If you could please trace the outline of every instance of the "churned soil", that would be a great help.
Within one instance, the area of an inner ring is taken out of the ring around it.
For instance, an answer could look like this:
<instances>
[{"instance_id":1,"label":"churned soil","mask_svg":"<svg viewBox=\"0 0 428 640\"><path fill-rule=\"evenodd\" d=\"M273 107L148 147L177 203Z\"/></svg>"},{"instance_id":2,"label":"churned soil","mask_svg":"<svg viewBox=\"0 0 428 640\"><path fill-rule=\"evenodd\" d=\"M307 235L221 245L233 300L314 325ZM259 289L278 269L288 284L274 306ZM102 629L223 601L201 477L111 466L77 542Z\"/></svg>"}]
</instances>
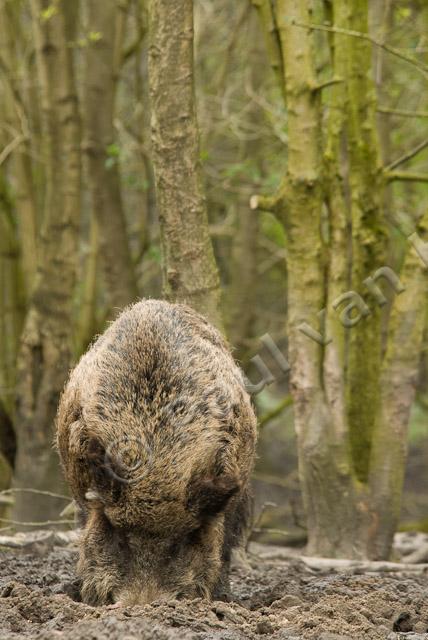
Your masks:
<instances>
[{"instance_id":1,"label":"churned soil","mask_svg":"<svg viewBox=\"0 0 428 640\"><path fill-rule=\"evenodd\" d=\"M51 540L50 544L31 545L23 550L0 548L0 640L14 640L20 638L87 640L147 640L243 640L261 638L281 640L315 639L320 640L400 639L417 640L428 639L428 572L420 571L387 571L362 573L357 569L335 571L326 567L315 569L299 558L284 559L284 553L263 554L263 545L253 545L248 565L233 568L231 581L233 600L229 603L219 602L187 601L156 602L150 605L115 609L104 607L95 608L76 601L74 574L77 552L74 546L56 546Z\"/></svg>"}]
</instances>

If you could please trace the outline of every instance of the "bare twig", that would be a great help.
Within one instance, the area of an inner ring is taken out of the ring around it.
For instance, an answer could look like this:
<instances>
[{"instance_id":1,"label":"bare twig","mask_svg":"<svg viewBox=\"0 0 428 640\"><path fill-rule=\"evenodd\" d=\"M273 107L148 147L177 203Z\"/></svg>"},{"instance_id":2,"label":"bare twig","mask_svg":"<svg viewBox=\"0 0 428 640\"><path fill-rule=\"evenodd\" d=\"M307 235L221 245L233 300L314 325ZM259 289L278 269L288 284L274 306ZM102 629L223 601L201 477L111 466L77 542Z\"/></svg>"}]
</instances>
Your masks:
<instances>
[{"instance_id":1,"label":"bare twig","mask_svg":"<svg viewBox=\"0 0 428 640\"><path fill-rule=\"evenodd\" d=\"M266 509L271 507L276 508L278 504L271 502L264 502L261 507L260 511L257 517L254 521L252 525L250 533L247 539L246 550L247 552L250 541L251 536L253 532L259 532L259 526L261 522Z\"/></svg>"},{"instance_id":2,"label":"bare twig","mask_svg":"<svg viewBox=\"0 0 428 640\"><path fill-rule=\"evenodd\" d=\"M55 498L63 499L69 501L71 500L70 496L67 496L48 491L35 489L31 488L11 488L0 491L0 495L6 495L12 493L23 492L49 496Z\"/></svg>"},{"instance_id":3,"label":"bare twig","mask_svg":"<svg viewBox=\"0 0 428 640\"><path fill-rule=\"evenodd\" d=\"M219 75L218 86L223 87L234 48L241 29L245 22L249 13L250 5L249 3L244 3L241 13L238 17L235 24L231 30L229 39L223 52L224 54L224 63Z\"/></svg>"},{"instance_id":4,"label":"bare twig","mask_svg":"<svg viewBox=\"0 0 428 640\"><path fill-rule=\"evenodd\" d=\"M422 182L428 182L428 173L415 172L393 171L388 171L385 175L387 180L390 182L399 180L399 181Z\"/></svg>"},{"instance_id":5,"label":"bare twig","mask_svg":"<svg viewBox=\"0 0 428 640\"><path fill-rule=\"evenodd\" d=\"M8 525L28 527L37 527L54 526L67 524L69 525L73 525L75 524L74 520L52 520L32 522L28 522L18 521L2 518L0 518L0 522L7 523Z\"/></svg>"},{"instance_id":6,"label":"bare twig","mask_svg":"<svg viewBox=\"0 0 428 640\"><path fill-rule=\"evenodd\" d=\"M17 136L7 145L6 145L0 154L0 167L3 163L7 158L22 142L26 140L26 136L25 136L21 134Z\"/></svg>"},{"instance_id":7,"label":"bare twig","mask_svg":"<svg viewBox=\"0 0 428 640\"><path fill-rule=\"evenodd\" d=\"M263 275L265 273L279 262L287 260L288 256L287 250L284 248L279 248L276 252L261 263L258 267L257 271L259 275Z\"/></svg>"},{"instance_id":8,"label":"bare twig","mask_svg":"<svg viewBox=\"0 0 428 640\"><path fill-rule=\"evenodd\" d=\"M276 407L266 413L262 416L260 418L258 422L260 428L282 413L283 410L293 404L293 399L291 395L287 395L280 401Z\"/></svg>"},{"instance_id":9,"label":"bare twig","mask_svg":"<svg viewBox=\"0 0 428 640\"><path fill-rule=\"evenodd\" d=\"M290 533L288 531L277 529L269 528L265 528L261 527L263 528L253 528L252 532L255 533L264 533L272 535L280 535L284 537L289 537Z\"/></svg>"},{"instance_id":10,"label":"bare twig","mask_svg":"<svg viewBox=\"0 0 428 640\"><path fill-rule=\"evenodd\" d=\"M148 30L142 27L139 32L134 41L122 52L121 61L121 65L124 65L133 55L137 53L144 38Z\"/></svg>"},{"instance_id":11,"label":"bare twig","mask_svg":"<svg viewBox=\"0 0 428 640\"><path fill-rule=\"evenodd\" d=\"M420 118L428 118L428 111L415 111L400 109L395 109L381 106L377 108L377 112L389 115L394 115L403 117Z\"/></svg>"},{"instance_id":12,"label":"bare twig","mask_svg":"<svg viewBox=\"0 0 428 640\"><path fill-rule=\"evenodd\" d=\"M428 138L415 147L401 156L386 167L386 171L391 171L398 166L411 159L428 146Z\"/></svg>"},{"instance_id":13,"label":"bare twig","mask_svg":"<svg viewBox=\"0 0 428 640\"><path fill-rule=\"evenodd\" d=\"M276 486L282 487L288 489L292 489L296 487L296 477L297 473L293 472L289 473L286 477L278 477L273 475L257 472L253 472L253 478L258 481Z\"/></svg>"},{"instance_id":14,"label":"bare twig","mask_svg":"<svg viewBox=\"0 0 428 640\"><path fill-rule=\"evenodd\" d=\"M415 58L404 53L400 50L377 39L366 33L348 29L326 25L311 23L302 23L292 19L291 24L299 27L333 33L341 34L362 39L376 46L381 48L418 69L427 79L428 77L428 66L421 62Z\"/></svg>"},{"instance_id":15,"label":"bare twig","mask_svg":"<svg viewBox=\"0 0 428 640\"><path fill-rule=\"evenodd\" d=\"M0 71L5 79L5 80L8 85L11 92L14 104L16 110L17 116L20 122L23 134L26 137L29 131L28 120L24 104L20 93L13 79L13 76L2 58L0 56Z\"/></svg>"},{"instance_id":16,"label":"bare twig","mask_svg":"<svg viewBox=\"0 0 428 640\"><path fill-rule=\"evenodd\" d=\"M274 196L252 195L250 199L250 209L254 210L261 209L259 210L271 211L275 210L278 203L278 197Z\"/></svg>"},{"instance_id":17,"label":"bare twig","mask_svg":"<svg viewBox=\"0 0 428 640\"><path fill-rule=\"evenodd\" d=\"M273 502L268 501L263 503L260 509L260 511L254 523L254 528L260 527L262 519L265 512L268 508L277 508L277 504Z\"/></svg>"},{"instance_id":18,"label":"bare twig","mask_svg":"<svg viewBox=\"0 0 428 640\"><path fill-rule=\"evenodd\" d=\"M344 82L343 78L334 77L321 83L314 86L314 91L320 91L331 86L342 83Z\"/></svg>"}]
</instances>

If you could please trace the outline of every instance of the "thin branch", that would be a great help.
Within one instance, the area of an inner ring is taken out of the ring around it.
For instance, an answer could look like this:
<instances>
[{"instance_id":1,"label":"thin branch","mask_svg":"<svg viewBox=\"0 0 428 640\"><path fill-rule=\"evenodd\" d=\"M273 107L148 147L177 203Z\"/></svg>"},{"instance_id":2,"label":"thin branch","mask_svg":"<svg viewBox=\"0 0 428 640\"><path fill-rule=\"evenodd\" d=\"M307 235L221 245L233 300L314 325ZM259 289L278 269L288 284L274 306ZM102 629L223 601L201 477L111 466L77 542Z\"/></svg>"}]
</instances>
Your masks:
<instances>
[{"instance_id":1,"label":"thin branch","mask_svg":"<svg viewBox=\"0 0 428 640\"><path fill-rule=\"evenodd\" d=\"M386 168L387 171L391 171L398 166L411 159L428 146L428 139L425 140L411 150L404 154L389 165Z\"/></svg>"},{"instance_id":2,"label":"thin branch","mask_svg":"<svg viewBox=\"0 0 428 640\"><path fill-rule=\"evenodd\" d=\"M286 176L282 180L276 192L273 196L265 196L256 194L251 196L249 204L250 205L250 209L255 210L259 209L265 211L276 212L278 206L286 200L286 196L288 184L288 177Z\"/></svg>"},{"instance_id":3,"label":"thin branch","mask_svg":"<svg viewBox=\"0 0 428 640\"><path fill-rule=\"evenodd\" d=\"M390 182L395 181L426 182L428 182L428 173L416 172L394 171L388 171L385 174L386 179Z\"/></svg>"},{"instance_id":4,"label":"thin branch","mask_svg":"<svg viewBox=\"0 0 428 640\"><path fill-rule=\"evenodd\" d=\"M288 538L291 532L287 531L278 529L268 528L261 528L257 527L252 529L252 533L256 533L260 534L264 533L270 535L280 535Z\"/></svg>"},{"instance_id":5,"label":"thin branch","mask_svg":"<svg viewBox=\"0 0 428 640\"><path fill-rule=\"evenodd\" d=\"M23 492L49 496L55 498L63 499L69 501L71 500L70 496L67 496L48 491L29 488L11 488L0 491L0 495L6 495L12 493Z\"/></svg>"},{"instance_id":6,"label":"thin branch","mask_svg":"<svg viewBox=\"0 0 428 640\"><path fill-rule=\"evenodd\" d=\"M257 271L259 275L263 275L265 273L270 269L276 264L281 261L286 261L288 257L287 249L283 248L277 250L273 255L269 257L260 264Z\"/></svg>"},{"instance_id":7,"label":"thin branch","mask_svg":"<svg viewBox=\"0 0 428 640\"><path fill-rule=\"evenodd\" d=\"M28 119L26 114L26 110L19 90L13 80L13 77L8 67L0 55L0 70L5 80L8 85L11 92L14 104L16 110L17 116L20 122L22 130L24 136L28 136L29 129L28 124Z\"/></svg>"},{"instance_id":8,"label":"thin branch","mask_svg":"<svg viewBox=\"0 0 428 640\"><path fill-rule=\"evenodd\" d=\"M68 524L74 525L75 524L74 520L51 520L35 522L24 522L18 521L2 518L0 518L0 522L6 523L10 525L17 526L31 527L35 527L54 526Z\"/></svg>"},{"instance_id":9,"label":"thin branch","mask_svg":"<svg viewBox=\"0 0 428 640\"><path fill-rule=\"evenodd\" d=\"M3 163L8 157L22 142L26 140L26 136L25 136L21 134L17 136L3 149L3 150L0 154L0 167Z\"/></svg>"},{"instance_id":10,"label":"thin branch","mask_svg":"<svg viewBox=\"0 0 428 640\"><path fill-rule=\"evenodd\" d=\"M293 489L296 485L297 474L297 470L294 472L290 472L285 478L263 473L254 472L252 477L256 480L263 483L288 489Z\"/></svg>"},{"instance_id":11,"label":"thin branch","mask_svg":"<svg viewBox=\"0 0 428 640\"><path fill-rule=\"evenodd\" d=\"M219 87L223 87L227 73L232 57L232 52L235 47L236 41L240 34L240 30L246 21L251 5L244 2L242 12L238 17L235 24L231 30L231 34L228 43L223 51L224 63L219 75L219 79L217 85Z\"/></svg>"},{"instance_id":12,"label":"thin branch","mask_svg":"<svg viewBox=\"0 0 428 640\"><path fill-rule=\"evenodd\" d=\"M276 407L266 413L259 419L258 423L260 428L282 413L283 410L293 404L293 399L291 395L287 395L280 401Z\"/></svg>"},{"instance_id":13,"label":"thin branch","mask_svg":"<svg viewBox=\"0 0 428 640\"><path fill-rule=\"evenodd\" d=\"M415 111L400 109L395 109L381 106L377 108L378 112L383 114L400 116L404 117L419 118L428 118L428 111Z\"/></svg>"},{"instance_id":14,"label":"thin branch","mask_svg":"<svg viewBox=\"0 0 428 640\"><path fill-rule=\"evenodd\" d=\"M260 20L263 26L264 34L268 56L272 68L278 80L284 100L285 97L284 70L282 44L278 26L274 9L270 0L250 0L252 4L255 8L259 15Z\"/></svg>"},{"instance_id":15,"label":"thin branch","mask_svg":"<svg viewBox=\"0 0 428 640\"><path fill-rule=\"evenodd\" d=\"M331 86L345 82L343 78L334 77L314 86L313 89L315 91L320 91Z\"/></svg>"},{"instance_id":16,"label":"thin branch","mask_svg":"<svg viewBox=\"0 0 428 640\"><path fill-rule=\"evenodd\" d=\"M427 79L428 77L428 66L421 62L415 58L404 53L400 50L385 43L371 36L367 33L326 25L310 23L302 23L293 19L290 24L304 28L346 35L362 39L374 45L379 47L404 61L418 69Z\"/></svg>"},{"instance_id":17,"label":"thin branch","mask_svg":"<svg viewBox=\"0 0 428 640\"><path fill-rule=\"evenodd\" d=\"M259 209L266 211L274 211L279 202L279 198L276 195L274 196L252 195L249 202L250 206L250 209L255 210Z\"/></svg>"},{"instance_id":18,"label":"thin branch","mask_svg":"<svg viewBox=\"0 0 428 640\"><path fill-rule=\"evenodd\" d=\"M143 25L139 30L138 34L133 42L127 47L123 50L121 57L121 64L122 66L135 54L139 52L140 46L144 39L147 33L147 30Z\"/></svg>"}]
</instances>

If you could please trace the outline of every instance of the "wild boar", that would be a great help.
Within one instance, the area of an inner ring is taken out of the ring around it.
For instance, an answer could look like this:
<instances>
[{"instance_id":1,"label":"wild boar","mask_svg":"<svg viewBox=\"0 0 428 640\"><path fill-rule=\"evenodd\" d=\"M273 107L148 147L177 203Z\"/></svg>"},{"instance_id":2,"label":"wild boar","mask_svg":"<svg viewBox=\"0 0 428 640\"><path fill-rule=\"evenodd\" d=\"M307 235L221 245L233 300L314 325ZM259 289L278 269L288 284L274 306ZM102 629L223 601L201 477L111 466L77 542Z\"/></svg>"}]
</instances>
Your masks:
<instances>
[{"instance_id":1,"label":"wild boar","mask_svg":"<svg viewBox=\"0 0 428 640\"><path fill-rule=\"evenodd\" d=\"M241 544L249 513L249 479L253 464L256 438L256 420L241 372L235 363L223 338L201 315L184 305L155 300L143 300L125 310L79 361L64 389L57 414L57 443L64 472L79 511L83 528L77 572L80 577L82 600L88 604L147 603L155 599L200 597L209 599L227 597L231 548Z\"/></svg>"}]
</instances>

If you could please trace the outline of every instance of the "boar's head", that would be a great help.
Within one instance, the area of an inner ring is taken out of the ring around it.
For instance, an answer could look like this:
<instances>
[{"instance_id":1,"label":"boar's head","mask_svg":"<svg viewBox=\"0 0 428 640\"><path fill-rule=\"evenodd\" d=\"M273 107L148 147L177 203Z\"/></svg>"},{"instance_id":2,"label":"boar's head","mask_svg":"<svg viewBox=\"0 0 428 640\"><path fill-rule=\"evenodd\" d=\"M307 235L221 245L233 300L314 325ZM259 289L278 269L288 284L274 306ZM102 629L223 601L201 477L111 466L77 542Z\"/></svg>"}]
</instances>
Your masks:
<instances>
[{"instance_id":1,"label":"boar's head","mask_svg":"<svg viewBox=\"0 0 428 640\"><path fill-rule=\"evenodd\" d=\"M83 596L86 601L95 604L104 602L145 603L159 598L210 597L220 580L224 559L224 525L225 511L232 508L241 488L239 470L233 455L233 446L224 438L220 443L207 442L205 451L198 442L198 448L177 449L175 459L171 459L171 446L162 452L158 441L156 455L151 457L148 446L141 447L137 442L127 442L128 449L120 455L115 455L94 438L88 441L90 465L90 489L86 493L88 520L84 533L80 569L83 580Z\"/></svg>"}]
</instances>

